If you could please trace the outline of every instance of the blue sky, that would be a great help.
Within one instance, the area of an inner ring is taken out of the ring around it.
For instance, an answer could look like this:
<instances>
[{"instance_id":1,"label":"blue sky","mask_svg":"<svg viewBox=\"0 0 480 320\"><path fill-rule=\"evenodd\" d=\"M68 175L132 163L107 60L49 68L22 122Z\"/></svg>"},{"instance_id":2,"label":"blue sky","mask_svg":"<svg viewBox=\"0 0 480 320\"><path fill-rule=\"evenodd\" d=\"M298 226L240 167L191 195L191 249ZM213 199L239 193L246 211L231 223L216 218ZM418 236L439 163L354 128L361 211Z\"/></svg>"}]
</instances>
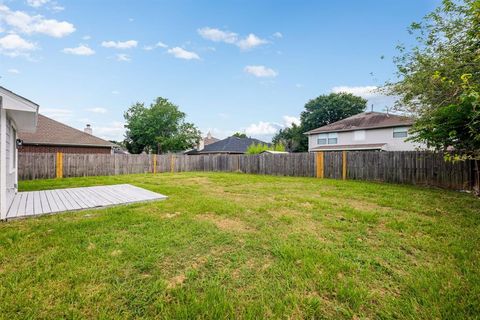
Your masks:
<instances>
[{"instance_id":1,"label":"blue sky","mask_svg":"<svg viewBox=\"0 0 480 320\"><path fill-rule=\"evenodd\" d=\"M348 91L366 97L376 110L382 110L393 102L371 90L396 77L392 60L397 43L411 44L413 39L406 30L410 23L419 19L439 4L438 0L293 1L269 0L201 1L197 0L155 1L126 1L0 0L0 84L40 104L40 112L80 129L91 122L95 134L108 139L123 139L123 114L133 102L149 103L157 96L166 97L179 106L204 133L211 130L214 136L223 138L237 131L268 141L277 130L297 120L306 102L316 96L334 91Z\"/></svg>"}]
</instances>

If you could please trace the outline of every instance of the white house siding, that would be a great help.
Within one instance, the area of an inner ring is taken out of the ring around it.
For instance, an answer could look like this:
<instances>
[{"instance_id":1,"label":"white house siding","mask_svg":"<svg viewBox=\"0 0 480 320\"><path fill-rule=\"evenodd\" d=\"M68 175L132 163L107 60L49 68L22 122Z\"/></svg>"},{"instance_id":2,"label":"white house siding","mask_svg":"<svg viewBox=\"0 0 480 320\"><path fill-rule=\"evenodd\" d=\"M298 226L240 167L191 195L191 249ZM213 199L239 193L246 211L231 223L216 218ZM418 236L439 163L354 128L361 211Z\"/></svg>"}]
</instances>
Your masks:
<instances>
[{"instance_id":1,"label":"white house siding","mask_svg":"<svg viewBox=\"0 0 480 320\"><path fill-rule=\"evenodd\" d=\"M408 138L393 138L393 127L387 128L371 129L361 130L365 131L364 140L355 140L355 131L337 132L337 138L338 140L336 145L345 145L368 144L380 144L378 143L386 144L383 149L386 151L413 151L423 147L422 145L404 140ZM317 145L317 139L320 134L315 134L313 135L309 135L309 150L322 146L335 146L333 145ZM361 134L356 136L362 136Z\"/></svg>"},{"instance_id":2,"label":"white house siding","mask_svg":"<svg viewBox=\"0 0 480 320\"><path fill-rule=\"evenodd\" d=\"M16 137L14 137L13 126L11 121L7 116L6 127L6 165L5 163L6 169L6 190L7 208L13 200L14 196L17 191L17 169L12 167L12 155L17 152L15 143ZM16 154L15 157L18 159Z\"/></svg>"}]
</instances>

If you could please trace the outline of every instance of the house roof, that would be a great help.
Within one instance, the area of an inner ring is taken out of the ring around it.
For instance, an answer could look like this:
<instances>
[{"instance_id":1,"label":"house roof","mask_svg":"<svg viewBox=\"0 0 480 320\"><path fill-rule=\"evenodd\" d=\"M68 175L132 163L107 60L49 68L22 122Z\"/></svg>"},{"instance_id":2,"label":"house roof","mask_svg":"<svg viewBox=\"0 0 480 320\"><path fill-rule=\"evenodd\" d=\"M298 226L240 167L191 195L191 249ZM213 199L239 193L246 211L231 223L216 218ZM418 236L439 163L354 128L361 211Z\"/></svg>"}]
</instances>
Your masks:
<instances>
[{"instance_id":1,"label":"house roof","mask_svg":"<svg viewBox=\"0 0 480 320\"><path fill-rule=\"evenodd\" d=\"M258 143L270 145L269 143L264 142L257 139L249 138L241 138L232 136L227 138L210 144L205 146L205 148L199 151L198 154L211 153L246 153L249 146L255 143L258 144Z\"/></svg>"},{"instance_id":2,"label":"house roof","mask_svg":"<svg viewBox=\"0 0 480 320\"><path fill-rule=\"evenodd\" d=\"M403 126L409 126L413 124L413 119L405 116L384 113L376 112L364 112L350 117L318 128L305 133L306 135L313 134L331 132L350 131L362 129L368 129Z\"/></svg>"},{"instance_id":3,"label":"house roof","mask_svg":"<svg viewBox=\"0 0 480 320\"><path fill-rule=\"evenodd\" d=\"M36 133L19 133L19 138L22 139L24 144L45 145L59 145L84 146L107 147L114 147L115 144L66 125L40 114L38 116L38 123Z\"/></svg>"},{"instance_id":4,"label":"house roof","mask_svg":"<svg viewBox=\"0 0 480 320\"><path fill-rule=\"evenodd\" d=\"M5 92L9 93L9 94L14 96L19 99L23 100L25 102L33 105L37 107L37 111L39 106L37 103L36 103L14 92L2 86L0 86L0 90L3 90Z\"/></svg>"},{"instance_id":5,"label":"house roof","mask_svg":"<svg viewBox=\"0 0 480 320\"><path fill-rule=\"evenodd\" d=\"M387 144L385 143L380 143L376 144L366 144L344 145L331 145L319 146L311 149L310 151L341 151L346 150L344 151L355 150L381 150Z\"/></svg>"},{"instance_id":6,"label":"house roof","mask_svg":"<svg viewBox=\"0 0 480 320\"><path fill-rule=\"evenodd\" d=\"M205 147L206 146L210 144L214 143L218 141L220 141L220 139L213 137L210 133L210 131L204 139L203 137L203 142Z\"/></svg>"}]
</instances>

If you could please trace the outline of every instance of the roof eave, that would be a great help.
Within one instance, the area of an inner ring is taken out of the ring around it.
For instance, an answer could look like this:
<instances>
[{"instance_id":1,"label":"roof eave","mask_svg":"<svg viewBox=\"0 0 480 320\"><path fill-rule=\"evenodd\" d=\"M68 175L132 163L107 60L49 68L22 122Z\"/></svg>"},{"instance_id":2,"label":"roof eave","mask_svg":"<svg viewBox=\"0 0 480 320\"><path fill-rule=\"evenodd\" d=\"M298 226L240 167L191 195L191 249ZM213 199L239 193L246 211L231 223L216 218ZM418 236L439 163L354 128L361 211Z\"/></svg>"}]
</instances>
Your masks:
<instances>
[{"instance_id":1,"label":"roof eave","mask_svg":"<svg viewBox=\"0 0 480 320\"><path fill-rule=\"evenodd\" d=\"M323 130L315 129L304 133L304 134L309 135L323 133L341 132L345 132L361 130L370 130L374 129L391 128L396 127L411 126L413 125L413 121L409 123L405 123L399 124L378 126L366 127L359 127L346 129L328 130Z\"/></svg>"},{"instance_id":2,"label":"roof eave","mask_svg":"<svg viewBox=\"0 0 480 320\"><path fill-rule=\"evenodd\" d=\"M57 143L43 142L39 142L23 141L23 145L37 145L35 146L41 145L45 145L62 146L66 146L85 147L94 147L111 148L115 147L114 145L110 145L92 144L85 144L65 143Z\"/></svg>"}]
</instances>

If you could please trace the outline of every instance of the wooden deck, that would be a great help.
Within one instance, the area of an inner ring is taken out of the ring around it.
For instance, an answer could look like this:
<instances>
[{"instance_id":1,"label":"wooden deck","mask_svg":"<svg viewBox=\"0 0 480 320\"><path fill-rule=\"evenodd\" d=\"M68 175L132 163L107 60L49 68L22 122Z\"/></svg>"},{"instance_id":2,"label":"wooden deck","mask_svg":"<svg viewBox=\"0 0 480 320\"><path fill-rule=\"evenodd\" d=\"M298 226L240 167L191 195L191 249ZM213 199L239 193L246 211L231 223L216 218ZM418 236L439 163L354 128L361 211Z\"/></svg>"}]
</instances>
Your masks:
<instances>
[{"instance_id":1,"label":"wooden deck","mask_svg":"<svg viewBox=\"0 0 480 320\"><path fill-rule=\"evenodd\" d=\"M128 204L138 202L167 199L166 196L141 188L128 184L121 184L118 185L86 187L59 189L39 191L23 192L17 193L11 205L7 214L7 219L18 218L69 211L104 207L123 204Z\"/></svg>"}]
</instances>

